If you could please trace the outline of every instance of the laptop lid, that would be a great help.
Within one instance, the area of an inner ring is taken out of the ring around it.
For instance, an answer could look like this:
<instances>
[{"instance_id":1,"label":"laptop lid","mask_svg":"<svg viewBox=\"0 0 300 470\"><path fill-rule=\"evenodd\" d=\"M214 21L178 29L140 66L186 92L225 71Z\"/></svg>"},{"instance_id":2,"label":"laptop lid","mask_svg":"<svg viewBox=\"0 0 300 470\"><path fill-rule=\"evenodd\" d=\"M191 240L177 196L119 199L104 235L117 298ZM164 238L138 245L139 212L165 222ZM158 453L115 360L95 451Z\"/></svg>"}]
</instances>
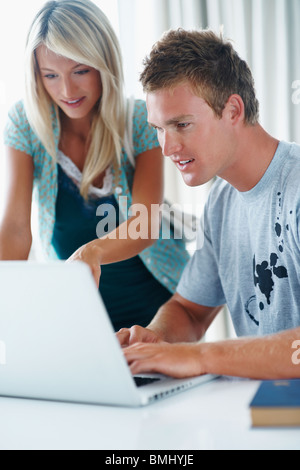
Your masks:
<instances>
[{"instance_id":1,"label":"laptop lid","mask_svg":"<svg viewBox=\"0 0 300 470\"><path fill-rule=\"evenodd\" d=\"M115 404L134 406L140 404L140 398L99 294L89 269L86 265L79 263L70 264L59 262L40 264L28 262L0 262L0 339L2 360L0 366L0 395L80 402Z\"/></svg>"},{"instance_id":2,"label":"laptop lid","mask_svg":"<svg viewBox=\"0 0 300 470\"><path fill-rule=\"evenodd\" d=\"M144 405L212 379L214 377L206 376L188 380L177 380L164 377L148 386L137 388L122 352L106 310L89 268L83 263L50 262L44 264L32 262L0 262L0 395L5 396L125 406L137 406Z\"/></svg>"}]
</instances>

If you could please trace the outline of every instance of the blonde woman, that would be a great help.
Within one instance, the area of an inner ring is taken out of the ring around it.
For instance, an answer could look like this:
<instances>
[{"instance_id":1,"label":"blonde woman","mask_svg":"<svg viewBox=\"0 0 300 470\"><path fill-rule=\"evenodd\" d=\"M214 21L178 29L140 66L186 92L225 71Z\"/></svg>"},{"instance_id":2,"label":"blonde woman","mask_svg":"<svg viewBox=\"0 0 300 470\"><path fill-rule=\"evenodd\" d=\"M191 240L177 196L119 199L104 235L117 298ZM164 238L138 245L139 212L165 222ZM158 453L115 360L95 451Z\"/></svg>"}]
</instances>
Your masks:
<instances>
[{"instance_id":1,"label":"blonde woman","mask_svg":"<svg viewBox=\"0 0 300 470\"><path fill-rule=\"evenodd\" d=\"M11 108L5 132L5 143L7 147L8 186L6 207L0 227L0 259L28 259L32 242L31 219L31 208L33 188L37 194L40 236L47 257L57 259L81 259L90 265L107 308L115 329L136 324L147 325L160 306L168 300L175 291L178 281L188 259L184 244L181 240L154 238L150 233L157 232L150 205L163 203L163 159L154 131L148 126L145 103L141 101L130 102L124 98L122 63L119 44L114 31L102 11L88 0L58 0L48 2L37 14L29 31L25 56L26 93L24 99ZM128 208L135 204L146 210L128 216ZM138 236L138 224L146 227L147 236ZM110 235L98 229L104 220L103 227L110 226ZM135 226L137 237L129 229Z\"/></svg>"}]
</instances>

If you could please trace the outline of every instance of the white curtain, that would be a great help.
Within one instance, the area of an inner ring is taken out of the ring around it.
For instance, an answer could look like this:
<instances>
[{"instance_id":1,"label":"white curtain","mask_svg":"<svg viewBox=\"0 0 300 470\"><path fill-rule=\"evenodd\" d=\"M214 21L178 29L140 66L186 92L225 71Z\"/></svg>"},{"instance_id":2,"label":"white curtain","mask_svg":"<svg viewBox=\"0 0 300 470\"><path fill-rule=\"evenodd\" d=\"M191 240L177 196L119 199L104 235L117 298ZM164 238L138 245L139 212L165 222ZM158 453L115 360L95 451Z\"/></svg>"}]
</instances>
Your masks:
<instances>
[{"instance_id":1,"label":"white curtain","mask_svg":"<svg viewBox=\"0 0 300 470\"><path fill-rule=\"evenodd\" d=\"M293 86L300 88L300 30L299 26L300 10L300 0L118 0L121 44L123 48L128 93L142 96L142 91L138 81L139 74L142 69L142 60L162 33L168 29L181 27L189 29L198 28L210 28L217 32L222 29L225 37L231 39L240 55L249 63L255 79L257 92L261 105L261 123L270 133L281 139L300 142L300 95Z\"/></svg>"}]
</instances>

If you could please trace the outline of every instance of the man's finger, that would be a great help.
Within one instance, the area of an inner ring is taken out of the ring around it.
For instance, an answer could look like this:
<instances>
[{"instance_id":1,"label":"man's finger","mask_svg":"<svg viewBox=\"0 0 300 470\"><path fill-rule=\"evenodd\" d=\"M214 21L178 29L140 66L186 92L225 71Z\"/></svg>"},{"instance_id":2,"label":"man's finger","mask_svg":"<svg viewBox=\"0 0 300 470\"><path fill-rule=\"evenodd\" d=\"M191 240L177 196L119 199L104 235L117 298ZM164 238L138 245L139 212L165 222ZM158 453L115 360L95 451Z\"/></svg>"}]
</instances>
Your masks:
<instances>
[{"instance_id":1,"label":"man's finger","mask_svg":"<svg viewBox=\"0 0 300 470\"><path fill-rule=\"evenodd\" d=\"M125 347L129 345L130 331L129 329L124 329L124 328L122 329L116 333L117 338L119 342L122 347Z\"/></svg>"}]
</instances>

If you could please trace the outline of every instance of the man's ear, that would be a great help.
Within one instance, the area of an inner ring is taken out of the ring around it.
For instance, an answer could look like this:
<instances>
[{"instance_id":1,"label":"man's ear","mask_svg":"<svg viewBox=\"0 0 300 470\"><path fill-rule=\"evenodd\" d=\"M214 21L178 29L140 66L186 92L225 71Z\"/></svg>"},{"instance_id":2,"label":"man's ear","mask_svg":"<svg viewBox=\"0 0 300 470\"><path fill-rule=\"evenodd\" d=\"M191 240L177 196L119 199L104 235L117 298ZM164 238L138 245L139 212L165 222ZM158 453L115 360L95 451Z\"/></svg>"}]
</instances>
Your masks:
<instances>
[{"instance_id":1,"label":"man's ear","mask_svg":"<svg viewBox=\"0 0 300 470\"><path fill-rule=\"evenodd\" d=\"M235 125L241 122L244 122L245 116L245 108L243 100L240 95L236 94L232 94L229 98L226 104L225 109L226 115L227 117L230 121L232 125Z\"/></svg>"}]
</instances>

